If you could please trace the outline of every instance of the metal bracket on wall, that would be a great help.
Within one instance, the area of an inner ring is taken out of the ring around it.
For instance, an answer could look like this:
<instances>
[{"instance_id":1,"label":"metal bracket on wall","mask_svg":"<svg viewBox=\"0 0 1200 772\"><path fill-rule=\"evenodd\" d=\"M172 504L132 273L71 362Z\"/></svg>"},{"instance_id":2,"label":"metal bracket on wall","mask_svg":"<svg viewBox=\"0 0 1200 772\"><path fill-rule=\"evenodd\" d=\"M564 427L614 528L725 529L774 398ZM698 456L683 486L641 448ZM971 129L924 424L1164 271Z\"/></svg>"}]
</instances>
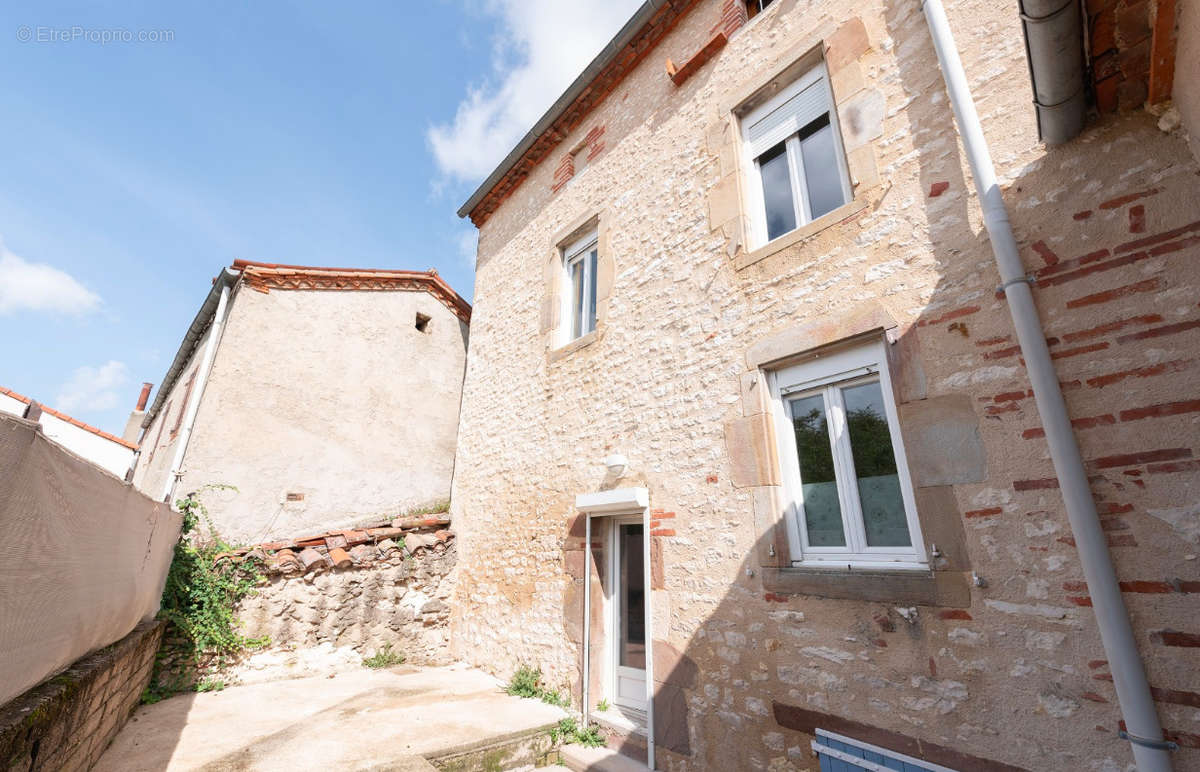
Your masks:
<instances>
[{"instance_id":1,"label":"metal bracket on wall","mask_svg":"<svg viewBox=\"0 0 1200 772\"><path fill-rule=\"evenodd\" d=\"M1174 751L1178 750L1179 745L1172 741L1157 741L1139 737L1130 734L1124 730L1119 730L1118 736L1132 743L1146 747L1163 750Z\"/></svg>"},{"instance_id":2,"label":"metal bracket on wall","mask_svg":"<svg viewBox=\"0 0 1200 772\"><path fill-rule=\"evenodd\" d=\"M1036 285L1036 278L1031 274L1027 274L1027 275L1007 281L998 286L996 291L999 293L1004 293L1008 286L1018 283L1028 283L1031 287Z\"/></svg>"}]
</instances>

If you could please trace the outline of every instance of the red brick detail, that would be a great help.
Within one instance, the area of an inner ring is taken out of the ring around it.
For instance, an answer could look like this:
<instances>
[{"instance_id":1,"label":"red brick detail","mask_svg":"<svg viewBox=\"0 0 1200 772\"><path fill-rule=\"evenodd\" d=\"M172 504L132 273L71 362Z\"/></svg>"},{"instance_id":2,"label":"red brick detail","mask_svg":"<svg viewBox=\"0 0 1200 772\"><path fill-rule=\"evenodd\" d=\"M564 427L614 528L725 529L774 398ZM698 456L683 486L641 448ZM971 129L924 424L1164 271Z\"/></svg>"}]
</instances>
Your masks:
<instances>
[{"instance_id":1,"label":"red brick detail","mask_svg":"<svg viewBox=\"0 0 1200 772\"><path fill-rule=\"evenodd\" d=\"M953 310L931 319L925 319L918 322L918 326L930 326L976 313L982 309L977 305L972 305Z\"/></svg>"},{"instance_id":2,"label":"red brick detail","mask_svg":"<svg viewBox=\"0 0 1200 772\"><path fill-rule=\"evenodd\" d=\"M1025 480L1018 480L1013 482L1013 486L1016 491L1043 490L1044 489L1056 489L1060 486L1057 478L1041 478L1043 479Z\"/></svg>"},{"instance_id":3,"label":"red brick detail","mask_svg":"<svg viewBox=\"0 0 1200 772\"><path fill-rule=\"evenodd\" d=\"M1119 586L1122 592L1145 594L1167 594L1173 592L1175 589L1171 584L1161 581L1133 580L1119 582Z\"/></svg>"},{"instance_id":4,"label":"red brick detail","mask_svg":"<svg viewBox=\"0 0 1200 772\"><path fill-rule=\"evenodd\" d=\"M1175 65L1176 41L1175 36L1176 0L1158 0L1152 34L1147 102L1152 105L1171 98Z\"/></svg>"},{"instance_id":5,"label":"red brick detail","mask_svg":"<svg viewBox=\"0 0 1200 772\"><path fill-rule=\"evenodd\" d=\"M1158 187L1145 190L1118 197L1104 202L1099 205L1099 209L1106 210L1118 208L1134 201L1149 197L1162 191Z\"/></svg>"},{"instance_id":6,"label":"red brick detail","mask_svg":"<svg viewBox=\"0 0 1200 772\"><path fill-rule=\"evenodd\" d=\"M1192 471L1200 471L1200 460L1189 460L1156 464L1152 464L1147 467L1147 471L1152 474L1170 473Z\"/></svg>"},{"instance_id":7,"label":"red brick detail","mask_svg":"<svg viewBox=\"0 0 1200 772\"><path fill-rule=\"evenodd\" d=\"M741 0L725 0L722 10L720 25L725 35L729 36L748 22L748 15L747 4Z\"/></svg>"},{"instance_id":8,"label":"red brick detail","mask_svg":"<svg viewBox=\"0 0 1200 772\"><path fill-rule=\"evenodd\" d=\"M1188 448L1169 448L1108 456L1090 460L1089 465L1097 469L1102 469L1126 466L1140 465L1155 462L1170 461L1192 457L1192 451Z\"/></svg>"},{"instance_id":9,"label":"red brick detail","mask_svg":"<svg viewBox=\"0 0 1200 772\"><path fill-rule=\"evenodd\" d=\"M1103 502L1097 504L1097 510L1101 515L1121 514L1130 513L1133 509L1133 505L1128 503L1124 504L1120 504L1115 502Z\"/></svg>"},{"instance_id":10,"label":"red brick detail","mask_svg":"<svg viewBox=\"0 0 1200 772\"><path fill-rule=\"evenodd\" d=\"M1077 221L1081 221L1089 219L1092 216L1093 212L1092 210L1083 210L1085 211L1078 212L1073 215L1073 219Z\"/></svg>"},{"instance_id":11,"label":"red brick detail","mask_svg":"<svg viewBox=\"0 0 1200 772\"><path fill-rule=\"evenodd\" d=\"M1194 221L1174 229L1121 244L1112 251L1118 255L1151 247L1187 234L1200 230L1200 221Z\"/></svg>"},{"instance_id":12,"label":"red brick detail","mask_svg":"<svg viewBox=\"0 0 1200 772\"><path fill-rule=\"evenodd\" d=\"M720 31L715 34L699 51L678 67L668 58L666 65L667 73L673 84L678 87L699 70L727 44L728 36L726 32Z\"/></svg>"},{"instance_id":13,"label":"red brick detail","mask_svg":"<svg viewBox=\"0 0 1200 772\"><path fill-rule=\"evenodd\" d=\"M671 529L655 529L650 531L650 536L663 537L672 537L676 535L675 530Z\"/></svg>"},{"instance_id":14,"label":"red brick detail","mask_svg":"<svg viewBox=\"0 0 1200 772\"><path fill-rule=\"evenodd\" d=\"M1133 324L1150 324L1163 321L1163 317L1157 314L1149 314L1129 318L1078 331L1063 334L1063 340L1069 343L1113 332Z\"/></svg>"},{"instance_id":15,"label":"red brick detail","mask_svg":"<svg viewBox=\"0 0 1200 772\"><path fill-rule=\"evenodd\" d=\"M1145 232L1146 224L1145 209L1143 205L1136 205L1129 210L1129 229L1131 233L1141 233Z\"/></svg>"},{"instance_id":16,"label":"red brick detail","mask_svg":"<svg viewBox=\"0 0 1200 772\"><path fill-rule=\"evenodd\" d=\"M784 603L788 602L788 596L771 592L766 592L764 595L764 599L768 602Z\"/></svg>"},{"instance_id":17,"label":"red brick detail","mask_svg":"<svg viewBox=\"0 0 1200 772\"><path fill-rule=\"evenodd\" d=\"M1161 288L1161 281L1157 278L1152 278L1119 287L1088 295L1068 301L1065 306L1069 309L1073 309L1107 302L1138 293L1151 292Z\"/></svg>"},{"instance_id":18,"label":"red brick detail","mask_svg":"<svg viewBox=\"0 0 1200 772\"><path fill-rule=\"evenodd\" d=\"M706 477L706 482L710 484L714 484L719 481L718 474L708 474Z\"/></svg>"},{"instance_id":19,"label":"red brick detail","mask_svg":"<svg viewBox=\"0 0 1200 772\"><path fill-rule=\"evenodd\" d=\"M1188 369L1192 364L1191 360L1173 360L1148 366L1120 371L1087 379L1086 384L1091 387L1100 388L1117 383L1128 378L1143 378L1155 376L1162 374L1179 372Z\"/></svg>"},{"instance_id":20,"label":"red brick detail","mask_svg":"<svg viewBox=\"0 0 1200 772\"><path fill-rule=\"evenodd\" d=\"M1121 411L1119 417L1122 422L1139 420L1147 418L1177 415L1196 412L1200 412L1200 399L1157 404Z\"/></svg>"},{"instance_id":21,"label":"red brick detail","mask_svg":"<svg viewBox=\"0 0 1200 772\"><path fill-rule=\"evenodd\" d=\"M1094 670L1108 666L1108 661L1104 659L1097 659L1088 661L1087 666L1089 669Z\"/></svg>"},{"instance_id":22,"label":"red brick detail","mask_svg":"<svg viewBox=\"0 0 1200 772\"><path fill-rule=\"evenodd\" d=\"M1053 265L1059 262L1060 258L1055 252L1046 245L1044 241L1040 240L1032 244L1032 248L1043 260L1046 265Z\"/></svg>"},{"instance_id":23,"label":"red brick detail","mask_svg":"<svg viewBox=\"0 0 1200 772\"><path fill-rule=\"evenodd\" d=\"M1020 348L1017 344L1003 349L987 352L983 355L985 359L1000 359L1010 357L1020 353Z\"/></svg>"},{"instance_id":24,"label":"red brick detail","mask_svg":"<svg viewBox=\"0 0 1200 772\"><path fill-rule=\"evenodd\" d=\"M1200 320L1192 320L1183 322L1165 325L1117 337L1117 343L1123 343L1135 341L1183 332L1189 330L1200 328Z\"/></svg>"},{"instance_id":25,"label":"red brick detail","mask_svg":"<svg viewBox=\"0 0 1200 772\"><path fill-rule=\"evenodd\" d=\"M1066 600L1075 605L1081 607L1091 607L1093 604L1091 598L1087 596L1068 596Z\"/></svg>"},{"instance_id":26,"label":"red brick detail","mask_svg":"<svg viewBox=\"0 0 1200 772\"><path fill-rule=\"evenodd\" d=\"M1100 415L1101 416L1085 417L1071 420L1072 426L1077 429L1087 429L1099 426L1111 425L1116 423L1116 418L1110 414ZM1044 437L1044 430L1041 426L1025 430L1022 434L1023 439L1031 439Z\"/></svg>"},{"instance_id":27,"label":"red brick detail","mask_svg":"<svg viewBox=\"0 0 1200 772\"><path fill-rule=\"evenodd\" d=\"M1102 703L1108 703L1108 700L1095 692L1090 691L1086 691L1081 694L1081 697L1090 701Z\"/></svg>"},{"instance_id":28,"label":"red brick detail","mask_svg":"<svg viewBox=\"0 0 1200 772\"><path fill-rule=\"evenodd\" d=\"M1135 537L1131 534L1106 534L1106 541L1109 547L1134 547L1138 546ZM1057 542L1073 547L1076 547L1076 540L1071 536L1063 536L1056 539Z\"/></svg>"},{"instance_id":29,"label":"red brick detail","mask_svg":"<svg viewBox=\"0 0 1200 772\"><path fill-rule=\"evenodd\" d=\"M932 183L928 194L930 198L934 198L939 197L949 189L949 181L938 181Z\"/></svg>"},{"instance_id":30,"label":"red brick detail","mask_svg":"<svg viewBox=\"0 0 1200 772\"><path fill-rule=\"evenodd\" d=\"M552 190L556 193L570 181L574 175L575 171L574 166L574 159L572 153L566 153L555 170L552 181Z\"/></svg>"},{"instance_id":31,"label":"red brick detail","mask_svg":"<svg viewBox=\"0 0 1200 772\"><path fill-rule=\"evenodd\" d=\"M1109 343L1105 341L1078 347L1052 352L1051 359L1061 359L1094 352L1109 348Z\"/></svg>"},{"instance_id":32,"label":"red brick detail","mask_svg":"<svg viewBox=\"0 0 1200 772\"><path fill-rule=\"evenodd\" d=\"M960 620L969 621L973 619L973 618L969 612L963 609L948 609L938 612L938 618L945 620Z\"/></svg>"},{"instance_id":33,"label":"red brick detail","mask_svg":"<svg viewBox=\"0 0 1200 772\"><path fill-rule=\"evenodd\" d=\"M873 618L878 627L884 632L895 632L895 624L886 613L875 614Z\"/></svg>"},{"instance_id":34,"label":"red brick detail","mask_svg":"<svg viewBox=\"0 0 1200 772\"><path fill-rule=\"evenodd\" d=\"M1150 637L1153 642L1166 646L1177 647L1200 648L1200 634L1189 633L1170 630L1159 630L1151 633Z\"/></svg>"},{"instance_id":35,"label":"red brick detail","mask_svg":"<svg viewBox=\"0 0 1200 772\"><path fill-rule=\"evenodd\" d=\"M1068 592L1086 592L1088 589L1086 582L1081 580L1071 580L1062 583L1062 589Z\"/></svg>"},{"instance_id":36,"label":"red brick detail","mask_svg":"<svg viewBox=\"0 0 1200 772\"><path fill-rule=\"evenodd\" d=\"M1151 691L1153 699L1160 702L1182 705L1195 708L1200 708L1200 693L1192 691L1180 690L1155 687L1151 687Z\"/></svg>"},{"instance_id":37,"label":"red brick detail","mask_svg":"<svg viewBox=\"0 0 1200 772\"><path fill-rule=\"evenodd\" d=\"M964 517L969 518L991 517L997 515L1002 514L1002 509L998 507L994 507L992 508L988 508L968 511L964 513Z\"/></svg>"},{"instance_id":38,"label":"red brick detail","mask_svg":"<svg viewBox=\"0 0 1200 772\"><path fill-rule=\"evenodd\" d=\"M992 338L984 339L975 342L975 346L984 347L998 345L1010 342L1012 337L1008 336L1000 336Z\"/></svg>"}]
</instances>

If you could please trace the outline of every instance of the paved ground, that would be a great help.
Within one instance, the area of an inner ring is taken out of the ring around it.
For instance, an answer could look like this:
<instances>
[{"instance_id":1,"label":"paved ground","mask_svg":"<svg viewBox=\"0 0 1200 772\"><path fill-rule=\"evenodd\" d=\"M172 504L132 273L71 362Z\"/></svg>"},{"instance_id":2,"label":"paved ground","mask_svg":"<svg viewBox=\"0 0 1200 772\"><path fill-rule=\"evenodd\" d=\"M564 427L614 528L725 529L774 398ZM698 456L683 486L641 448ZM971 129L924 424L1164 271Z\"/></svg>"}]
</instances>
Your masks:
<instances>
[{"instance_id":1,"label":"paved ground","mask_svg":"<svg viewBox=\"0 0 1200 772\"><path fill-rule=\"evenodd\" d=\"M540 701L505 696L495 678L460 665L438 668L395 667L389 670L340 672L334 678L305 678L233 687L220 692L183 695L149 706L140 707L95 767L95 772L136 772L166 770L290 770L423 769L419 758L485 739L556 723L566 713Z\"/></svg>"}]
</instances>

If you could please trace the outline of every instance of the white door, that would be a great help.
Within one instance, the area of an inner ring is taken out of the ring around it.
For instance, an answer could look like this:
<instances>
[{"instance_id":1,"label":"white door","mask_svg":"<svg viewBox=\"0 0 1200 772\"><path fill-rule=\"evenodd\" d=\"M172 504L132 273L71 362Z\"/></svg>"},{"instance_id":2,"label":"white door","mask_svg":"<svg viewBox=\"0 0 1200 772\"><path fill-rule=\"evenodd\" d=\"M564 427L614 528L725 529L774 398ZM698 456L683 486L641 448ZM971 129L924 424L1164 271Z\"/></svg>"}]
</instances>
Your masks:
<instances>
[{"instance_id":1,"label":"white door","mask_svg":"<svg viewBox=\"0 0 1200 772\"><path fill-rule=\"evenodd\" d=\"M644 526L641 518L633 519L614 519L611 537L612 547L610 613L610 651L615 682L612 686L613 703L644 712L646 708L646 607L644 552Z\"/></svg>"}]
</instances>

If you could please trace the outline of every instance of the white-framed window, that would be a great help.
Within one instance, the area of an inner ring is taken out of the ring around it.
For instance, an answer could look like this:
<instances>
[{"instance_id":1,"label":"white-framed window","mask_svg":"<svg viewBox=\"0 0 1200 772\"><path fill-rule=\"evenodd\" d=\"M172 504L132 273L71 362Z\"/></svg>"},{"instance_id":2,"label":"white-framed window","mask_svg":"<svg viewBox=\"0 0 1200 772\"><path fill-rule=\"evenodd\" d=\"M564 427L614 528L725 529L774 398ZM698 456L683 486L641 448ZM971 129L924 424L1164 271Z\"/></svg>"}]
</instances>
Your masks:
<instances>
[{"instance_id":1,"label":"white-framed window","mask_svg":"<svg viewBox=\"0 0 1200 772\"><path fill-rule=\"evenodd\" d=\"M825 64L821 62L765 102L746 113L741 120L743 146L749 179L747 187L754 246L761 246L847 203L852 194Z\"/></svg>"},{"instance_id":2,"label":"white-framed window","mask_svg":"<svg viewBox=\"0 0 1200 772\"><path fill-rule=\"evenodd\" d=\"M928 568L926 554L921 538L910 477L905 458L883 340L830 352L799 364L768 373L787 503L787 526L794 563L830 567Z\"/></svg>"},{"instance_id":3,"label":"white-framed window","mask_svg":"<svg viewBox=\"0 0 1200 772\"><path fill-rule=\"evenodd\" d=\"M596 322L596 282L598 258L598 235L594 231L568 245L563 250L563 295L561 339L563 343L568 343L595 330Z\"/></svg>"}]
</instances>

